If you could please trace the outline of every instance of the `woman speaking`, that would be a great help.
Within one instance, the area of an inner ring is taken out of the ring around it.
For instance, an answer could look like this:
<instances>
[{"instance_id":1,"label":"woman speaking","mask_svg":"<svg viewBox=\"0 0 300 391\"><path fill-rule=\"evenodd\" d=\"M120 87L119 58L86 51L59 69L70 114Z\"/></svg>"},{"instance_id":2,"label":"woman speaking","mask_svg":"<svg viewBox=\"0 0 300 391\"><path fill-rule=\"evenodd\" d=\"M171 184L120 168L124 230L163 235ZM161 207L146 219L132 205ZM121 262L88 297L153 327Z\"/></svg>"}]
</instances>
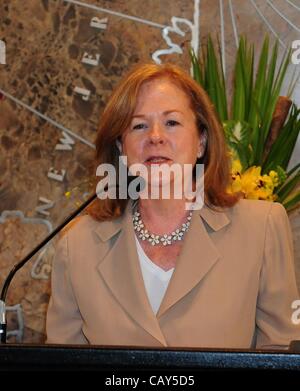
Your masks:
<instances>
[{"instance_id":1,"label":"woman speaking","mask_svg":"<svg viewBox=\"0 0 300 391\"><path fill-rule=\"evenodd\" d=\"M102 115L96 141L96 166L108 164L119 174L121 160L126 161L128 175L137 167L143 182L136 198L127 191L127 197L100 195L88 210L88 214L80 217L64 232L58 243L52 271L52 292L47 317L47 343L115 345L158 347L253 348L287 348L291 340L300 339L300 326L292 322L292 303L299 298L295 280L292 242L288 218L282 204L264 201L244 200L226 192L229 179L229 162L223 132L211 102L201 87L181 69L172 65L147 64L138 66L125 77L114 91ZM195 168L204 164L204 187L198 186ZM173 166L185 173L185 167L193 167L188 181L172 171ZM187 181L192 184L194 199L185 190ZM197 194L203 190L203 205L199 205ZM166 187L170 189L166 197L163 191ZM120 189L122 183L116 183L115 188ZM163 171L171 174L162 176Z\"/></svg>"}]
</instances>

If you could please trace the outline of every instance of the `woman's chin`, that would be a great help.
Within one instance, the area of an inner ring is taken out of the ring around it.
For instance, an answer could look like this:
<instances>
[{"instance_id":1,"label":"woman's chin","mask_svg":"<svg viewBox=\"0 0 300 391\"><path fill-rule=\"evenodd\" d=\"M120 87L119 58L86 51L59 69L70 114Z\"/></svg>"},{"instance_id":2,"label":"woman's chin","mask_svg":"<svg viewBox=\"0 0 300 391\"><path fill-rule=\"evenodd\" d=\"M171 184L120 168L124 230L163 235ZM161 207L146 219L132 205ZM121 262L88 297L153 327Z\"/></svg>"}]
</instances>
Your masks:
<instances>
[{"instance_id":1,"label":"woman's chin","mask_svg":"<svg viewBox=\"0 0 300 391\"><path fill-rule=\"evenodd\" d=\"M168 180L160 178L152 178L152 179L146 182L145 185L146 185L143 190L141 194L141 196L150 199L169 199L173 198L174 193L176 193L174 189L174 181L169 179Z\"/></svg>"}]
</instances>

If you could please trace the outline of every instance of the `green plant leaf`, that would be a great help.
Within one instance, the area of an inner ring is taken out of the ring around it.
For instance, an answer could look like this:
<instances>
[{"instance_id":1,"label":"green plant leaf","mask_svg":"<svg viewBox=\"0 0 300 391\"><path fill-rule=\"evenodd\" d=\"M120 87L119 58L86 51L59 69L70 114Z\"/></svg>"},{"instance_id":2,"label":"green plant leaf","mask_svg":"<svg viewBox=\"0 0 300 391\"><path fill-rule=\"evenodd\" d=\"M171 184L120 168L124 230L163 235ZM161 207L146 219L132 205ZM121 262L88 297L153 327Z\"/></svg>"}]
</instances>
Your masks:
<instances>
[{"instance_id":1,"label":"green plant leaf","mask_svg":"<svg viewBox=\"0 0 300 391\"><path fill-rule=\"evenodd\" d=\"M281 201L282 202L287 198L300 182L300 173L298 173L291 178L286 181L283 185L276 193L278 197Z\"/></svg>"},{"instance_id":2,"label":"green plant leaf","mask_svg":"<svg viewBox=\"0 0 300 391\"><path fill-rule=\"evenodd\" d=\"M300 110L293 103L290 113L289 117L287 121L276 140L272 146L269 153L262 166L262 172L267 172L272 169L278 165L285 169L286 169L294 149L300 130L300 119L298 119L300 114Z\"/></svg>"},{"instance_id":3,"label":"green plant leaf","mask_svg":"<svg viewBox=\"0 0 300 391\"><path fill-rule=\"evenodd\" d=\"M295 208L300 201L300 191L299 191L292 197L288 200L284 202L283 201L283 206L288 210L286 211L290 211Z\"/></svg>"},{"instance_id":4,"label":"green plant leaf","mask_svg":"<svg viewBox=\"0 0 300 391\"><path fill-rule=\"evenodd\" d=\"M299 167L300 169L300 163L299 163L295 165L291 170L287 172L287 177L291 176Z\"/></svg>"}]
</instances>

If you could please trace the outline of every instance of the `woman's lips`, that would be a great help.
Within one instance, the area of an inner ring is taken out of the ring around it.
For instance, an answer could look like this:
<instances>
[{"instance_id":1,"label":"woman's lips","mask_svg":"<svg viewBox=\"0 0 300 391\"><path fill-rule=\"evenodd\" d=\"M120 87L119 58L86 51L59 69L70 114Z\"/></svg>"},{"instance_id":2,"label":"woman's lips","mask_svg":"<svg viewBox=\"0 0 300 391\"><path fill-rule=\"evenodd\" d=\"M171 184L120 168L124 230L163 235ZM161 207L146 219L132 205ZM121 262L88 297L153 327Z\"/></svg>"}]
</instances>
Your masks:
<instances>
[{"instance_id":1,"label":"woman's lips","mask_svg":"<svg viewBox=\"0 0 300 391\"><path fill-rule=\"evenodd\" d=\"M147 165L158 164L168 163L172 160L171 159L163 157L152 157L150 158L149 158L143 163Z\"/></svg>"}]
</instances>

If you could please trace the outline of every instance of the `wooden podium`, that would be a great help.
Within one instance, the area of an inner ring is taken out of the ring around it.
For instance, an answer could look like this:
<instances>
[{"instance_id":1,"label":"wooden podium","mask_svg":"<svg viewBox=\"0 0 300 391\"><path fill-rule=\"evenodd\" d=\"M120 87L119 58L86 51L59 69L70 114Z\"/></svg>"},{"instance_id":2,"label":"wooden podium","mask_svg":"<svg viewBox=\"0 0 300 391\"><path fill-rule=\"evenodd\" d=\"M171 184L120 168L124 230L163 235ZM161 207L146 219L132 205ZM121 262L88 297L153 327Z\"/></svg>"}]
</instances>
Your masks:
<instances>
[{"instance_id":1,"label":"wooden podium","mask_svg":"<svg viewBox=\"0 0 300 391\"><path fill-rule=\"evenodd\" d=\"M300 341L294 341L291 345L289 350L284 351L272 350L268 351L248 350L222 350L182 348L149 348L76 345L43 345L21 344L8 344L0 345L0 371L25 371L32 370L36 371L59 370L109 371L118 369L131 371L140 370L197 370L201 371L212 370L216 371L237 370L279 370L300 371Z\"/></svg>"}]
</instances>

